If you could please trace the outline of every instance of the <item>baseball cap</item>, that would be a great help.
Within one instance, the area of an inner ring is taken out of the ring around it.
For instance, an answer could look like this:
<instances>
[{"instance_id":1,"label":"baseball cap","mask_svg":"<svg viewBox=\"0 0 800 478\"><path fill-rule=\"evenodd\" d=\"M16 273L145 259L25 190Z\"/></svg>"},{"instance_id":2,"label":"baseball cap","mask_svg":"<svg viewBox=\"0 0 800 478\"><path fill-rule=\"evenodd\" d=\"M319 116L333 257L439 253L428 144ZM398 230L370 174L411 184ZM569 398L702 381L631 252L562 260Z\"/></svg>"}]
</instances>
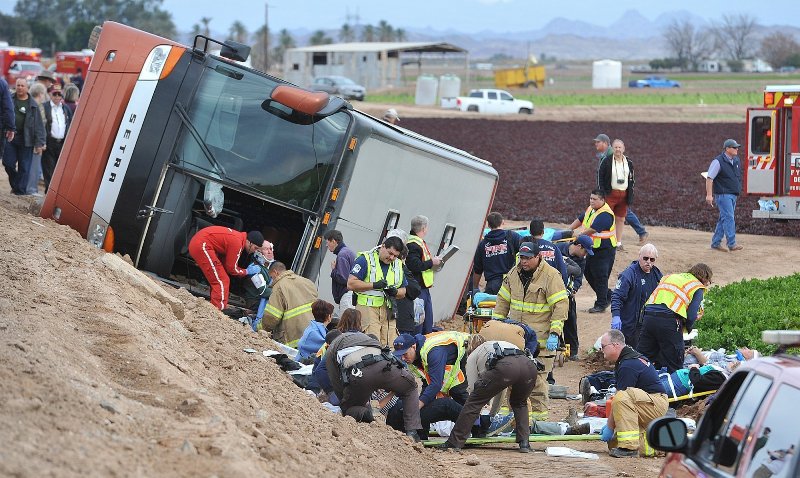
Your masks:
<instances>
[{"instance_id":1,"label":"baseball cap","mask_svg":"<svg viewBox=\"0 0 800 478\"><path fill-rule=\"evenodd\" d=\"M538 244L531 242L524 242L520 245L519 252L519 256L530 257L534 257L539 254L539 249Z\"/></svg>"},{"instance_id":2,"label":"baseball cap","mask_svg":"<svg viewBox=\"0 0 800 478\"><path fill-rule=\"evenodd\" d=\"M594 138L593 142L603 142L610 143L610 139L608 135L604 134L598 134L596 138Z\"/></svg>"},{"instance_id":3,"label":"baseball cap","mask_svg":"<svg viewBox=\"0 0 800 478\"><path fill-rule=\"evenodd\" d=\"M62 89L60 84L57 82L56 82L48 89L48 93L52 93L51 94L54 92L62 93Z\"/></svg>"},{"instance_id":4,"label":"baseball cap","mask_svg":"<svg viewBox=\"0 0 800 478\"><path fill-rule=\"evenodd\" d=\"M252 243L259 247L262 247L265 240L262 233L259 231L250 231L247 235L247 240Z\"/></svg>"},{"instance_id":5,"label":"baseball cap","mask_svg":"<svg viewBox=\"0 0 800 478\"><path fill-rule=\"evenodd\" d=\"M740 148L738 147L742 146L733 139L726 139L723 146L725 148L731 147L736 148Z\"/></svg>"},{"instance_id":6,"label":"baseball cap","mask_svg":"<svg viewBox=\"0 0 800 478\"><path fill-rule=\"evenodd\" d=\"M400 122L400 118L397 112L394 108L391 108L386 110L383 116L384 119L395 119Z\"/></svg>"},{"instance_id":7,"label":"baseball cap","mask_svg":"<svg viewBox=\"0 0 800 478\"><path fill-rule=\"evenodd\" d=\"M401 334L394 340L393 345L394 350L393 354L399 358L406 353L408 349L417 344L416 338L409 334Z\"/></svg>"},{"instance_id":8,"label":"baseball cap","mask_svg":"<svg viewBox=\"0 0 800 478\"><path fill-rule=\"evenodd\" d=\"M593 242L592 238L587 235L580 235L575 239L574 243L580 245L587 251L587 255L592 256L594 255L593 248Z\"/></svg>"}]
</instances>

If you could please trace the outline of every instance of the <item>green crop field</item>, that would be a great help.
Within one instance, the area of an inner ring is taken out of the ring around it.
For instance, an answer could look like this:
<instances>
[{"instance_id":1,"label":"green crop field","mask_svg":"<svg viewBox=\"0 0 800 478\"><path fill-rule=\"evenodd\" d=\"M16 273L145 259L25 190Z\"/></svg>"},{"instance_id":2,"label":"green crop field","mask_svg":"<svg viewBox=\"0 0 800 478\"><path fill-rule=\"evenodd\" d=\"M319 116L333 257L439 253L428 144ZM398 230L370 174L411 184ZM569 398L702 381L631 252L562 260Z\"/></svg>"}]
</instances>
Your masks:
<instances>
[{"instance_id":1,"label":"green crop field","mask_svg":"<svg viewBox=\"0 0 800 478\"><path fill-rule=\"evenodd\" d=\"M519 95L519 99L527 99L533 101L536 107L559 106L597 106L620 105L696 105L700 104L717 105L721 104L728 105L738 104L744 106L762 104L762 95L761 91L751 92L696 92L667 90L663 91L653 90L632 92L624 91L605 91L593 93L569 93L563 92L551 93L544 91L528 95Z\"/></svg>"},{"instance_id":2,"label":"green crop field","mask_svg":"<svg viewBox=\"0 0 800 478\"><path fill-rule=\"evenodd\" d=\"M705 315L694 326L699 330L697 344L705 349L722 347L729 351L744 346L756 349L765 354L773 353L776 349L775 345L766 344L761 341L761 331L766 330L800 330L800 297L797 293L800 288L800 273L785 277L777 277L764 280L754 279L733 283L723 287L714 287L709 290L705 299Z\"/></svg>"}]
</instances>

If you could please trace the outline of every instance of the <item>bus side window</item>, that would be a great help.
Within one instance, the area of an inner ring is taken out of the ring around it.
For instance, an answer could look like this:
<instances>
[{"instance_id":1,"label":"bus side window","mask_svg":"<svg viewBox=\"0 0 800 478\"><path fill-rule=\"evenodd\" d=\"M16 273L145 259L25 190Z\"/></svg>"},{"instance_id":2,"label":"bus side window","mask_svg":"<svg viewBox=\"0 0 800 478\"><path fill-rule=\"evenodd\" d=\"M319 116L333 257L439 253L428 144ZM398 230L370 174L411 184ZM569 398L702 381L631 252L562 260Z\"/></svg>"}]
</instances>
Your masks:
<instances>
[{"instance_id":1,"label":"bus side window","mask_svg":"<svg viewBox=\"0 0 800 478\"><path fill-rule=\"evenodd\" d=\"M440 256L443 250L452 244L453 242L456 230L456 226L452 224L448 223L445 226L445 227L439 247L436 255Z\"/></svg>"},{"instance_id":2,"label":"bus side window","mask_svg":"<svg viewBox=\"0 0 800 478\"><path fill-rule=\"evenodd\" d=\"M386 220L382 231L377 245L381 245L386 237L389 231L396 228L399 223L400 213L396 210L389 210L387 214Z\"/></svg>"}]
</instances>

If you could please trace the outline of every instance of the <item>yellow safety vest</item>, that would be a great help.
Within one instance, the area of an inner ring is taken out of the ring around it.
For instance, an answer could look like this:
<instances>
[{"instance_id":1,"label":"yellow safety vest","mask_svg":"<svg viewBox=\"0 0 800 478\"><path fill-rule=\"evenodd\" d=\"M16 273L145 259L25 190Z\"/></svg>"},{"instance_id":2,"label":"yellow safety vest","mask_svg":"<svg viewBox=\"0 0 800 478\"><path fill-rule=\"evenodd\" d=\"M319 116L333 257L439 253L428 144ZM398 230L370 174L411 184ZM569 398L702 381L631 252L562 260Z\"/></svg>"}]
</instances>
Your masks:
<instances>
[{"instance_id":1,"label":"yellow safety vest","mask_svg":"<svg viewBox=\"0 0 800 478\"><path fill-rule=\"evenodd\" d=\"M661 304L665 305L674 312L685 319L687 318L687 310L694 294L697 290L707 288L695 276L689 273L679 273L664 276L659 284L650 296L645 305L656 304ZM698 319L703 315L703 307L702 304L698 313Z\"/></svg>"},{"instance_id":2,"label":"yellow safety vest","mask_svg":"<svg viewBox=\"0 0 800 478\"><path fill-rule=\"evenodd\" d=\"M617 247L617 241L615 231L616 226L614 212L605 202L602 207L595 211L591 206L586 209L582 225L586 228L591 228L592 221L597 214L604 213L609 213L612 218L612 224L609 230L603 231L597 231L589 236L593 238L593 248L599 248L603 239L610 239L612 247Z\"/></svg>"},{"instance_id":3,"label":"yellow safety vest","mask_svg":"<svg viewBox=\"0 0 800 478\"><path fill-rule=\"evenodd\" d=\"M386 277L384 277L378 251L380 246L368 251L359 252L359 256L365 256L367 264L367 271L365 277L365 282L373 283L385 279L388 286L401 287L403 280L403 268L402 263L399 259L395 259L388 267ZM385 302L385 295L383 291L374 289L361 292L357 292L357 304L362 306L379 307L383 306Z\"/></svg>"},{"instance_id":4,"label":"yellow safety vest","mask_svg":"<svg viewBox=\"0 0 800 478\"><path fill-rule=\"evenodd\" d=\"M425 261L431 260L432 257L425 241L419 237L415 235L410 235L407 243L413 243L418 245L422 249L423 255L422 259ZM423 278L424 287L429 288L433 286L434 278L434 272L432 268L421 272L422 280Z\"/></svg>"},{"instance_id":5,"label":"yellow safety vest","mask_svg":"<svg viewBox=\"0 0 800 478\"><path fill-rule=\"evenodd\" d=\"M425 379L428 384L430 384L430 378L428 374L428 354L433 347L439 346L456 345L458 350L456 360L453 365L446 365L441 388L437 397L446 396L450 389L465 382L466 377L460 365L463 358L466 352L466 343L470 336L466 333L451 331L437 332L426 335L426 340L419 352L423 367L422 371L413 366L408 367L417 375Z\"/></svg>"}]
</instances>

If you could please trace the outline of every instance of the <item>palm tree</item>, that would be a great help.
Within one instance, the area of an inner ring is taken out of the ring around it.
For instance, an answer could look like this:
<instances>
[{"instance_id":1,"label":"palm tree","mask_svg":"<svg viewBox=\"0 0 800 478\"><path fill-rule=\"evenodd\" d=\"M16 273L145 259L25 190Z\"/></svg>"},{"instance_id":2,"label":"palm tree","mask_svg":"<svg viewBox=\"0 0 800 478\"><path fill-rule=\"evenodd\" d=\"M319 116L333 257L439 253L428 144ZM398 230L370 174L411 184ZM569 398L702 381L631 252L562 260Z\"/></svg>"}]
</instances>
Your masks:
<instances>
[{"instance_id":1,"label":"palm tree","mask_svg":"<svg viewBox=\"0 0 800 478\"><path fill-rule=\"evenodd\" d=\"M239 43L247 43L248 38L249 34L245 26L242 22L237 20L238 21L234 21L229 30L229 34L228 39L235 41Z\"/></svg>"},{"instance_id":2,"label":"palm tree","mask_svg":"<svg viewBox=\"0 0 800 478\"><path fill-rule=\"evenodd\" d=\"M407 40L407 35L405 30L401 28L399 28L395 30L395 41L399 42L403 42Z\"/></svg>"},{"instance_id":3,"label":"palm tree","mask_svg":"<svg viewBox=\"0 0 800 478\"><path fill-rule=\"evenodd\" d=\"M278 42L277 46L273 50L272 55L273 61L283 62L284 52L288 49L295 48L296 44L294 39L291 35L288 30L284 28L279 33Z\"/></svg>"},{"instance_id":4,"label":"palm tree","mask_svg":"<svg viewBox=\"0 0 800 478\"><path fill-rule=\"evenodd\" d=\"M393 40L394 35L394 31L392 26L385 20L380 20L378 27L378 31L379 41L384 42L389 42Z\"/></svg>"},{"instance_id":5,"label":"palm tree","mask_svg":"<svg viewBox=\"0 0 800 478\"><path fill-rule=\"evenodd\" d=\"M339 32L339 38L341 42L353 42L355 39L355 32L351 26L347 23L342 25L342 26Z\"/></svg>"},{"instance_id":6,"label":"palm tree","mask_svg":"<svg viewBox=\"0 0 800 478\"><path fill-rule=\"evenodd\" d=\"M375 40L375 28L371 25L366 25L363 30L361 39L365 42L374 42Z\"/></svg>"},{"instance_id":7,"label":"palm tree","mask_svg":"<svg viewBox=\"0 0 800 478\"><path fill-rule=\"evenodd\" d=\"M322 30L316 30L312 35L309 40L309 45L321 45L334 43L332 39L326 36L326 33Z\"/></svg>"},{"instance_id":8,"label":"palm tree","mask_svg":"<svg viewBox=\"0 0 800 478\"><path fill-rule=\"evenodd\" d=\"M210 33L209 24L212 19L213 18L207 17L202 17L200 21L203 25L203 29L202 34L209 37Z\"/></svg>"}]
</instances>

